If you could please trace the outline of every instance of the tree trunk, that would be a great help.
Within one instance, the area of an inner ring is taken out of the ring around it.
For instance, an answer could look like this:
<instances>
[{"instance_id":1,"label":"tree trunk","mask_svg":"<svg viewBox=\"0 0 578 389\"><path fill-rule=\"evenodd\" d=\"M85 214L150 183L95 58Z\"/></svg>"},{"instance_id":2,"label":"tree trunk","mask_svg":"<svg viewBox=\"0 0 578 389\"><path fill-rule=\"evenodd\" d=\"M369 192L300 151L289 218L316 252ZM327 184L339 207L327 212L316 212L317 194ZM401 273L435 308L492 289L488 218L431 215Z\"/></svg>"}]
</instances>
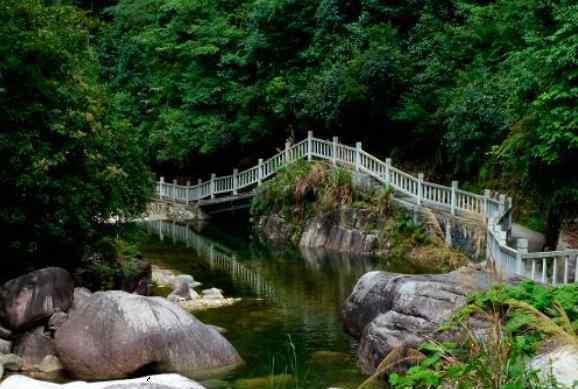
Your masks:
<instances>
[{"instance_id":1,"label":"tree trunk","mask_svg":"<svg viewBox=\"0 0 578 389\"><path fill-rule=\"evenodd\" d=\"M562 223L562 214L560 210L560 206L557 204L550 204L548 208L546 217L545 234L545 241L544 250L556 250L558 244Z\"/></svg>"}]
</instances>

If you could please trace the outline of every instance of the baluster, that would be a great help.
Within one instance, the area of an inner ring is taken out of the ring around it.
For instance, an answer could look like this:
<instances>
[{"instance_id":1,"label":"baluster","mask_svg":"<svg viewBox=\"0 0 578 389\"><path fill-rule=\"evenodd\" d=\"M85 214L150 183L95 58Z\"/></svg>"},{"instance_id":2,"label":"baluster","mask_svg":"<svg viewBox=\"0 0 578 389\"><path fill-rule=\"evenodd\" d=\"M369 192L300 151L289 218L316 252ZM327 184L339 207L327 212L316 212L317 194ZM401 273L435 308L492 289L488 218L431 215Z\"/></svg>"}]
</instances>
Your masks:
<instances>
[{"instance_id":1,"label":"baluster","mask_svg":"<svg viewBox=\"0 0 578 389\"><path fill-rule=\"evenodd\" d=\"M542 258L542 283L546 284L547 282L547 262L546 258Z\"/></svg>"},{"instance_id":2,"label":"baluster","mask_svg":"<svg viewBox=\"0 0 578 389\"><path fill-rule=\"evenodd\" d=\"M532 259L532 264L531 277L532 281L535 281L536 279L536 259Z\"/></svg>"},{"instance_id":3,"label":"baluster","mask_svg":"<svg viewBox=\"0 0 578 389\"><path fill-rule=\"evenodd\" d=\"M569 282L569 260L570 260L569 256L564 256L564 278L563 282L564 284L568 284Z\"/></svg>"},{"instance_id":4,"label":"baluster","mask_svg":"<svg viewBox=\"0 0 578 389\"><path fill-rule=\"evenodd\" d=\"M554 257L553 262L553 268L552 281L552 285L555 286L556 286L557 282L557 278L558 270L557 271L558 258L556 257Z\"/></svg>"}]
</instances>

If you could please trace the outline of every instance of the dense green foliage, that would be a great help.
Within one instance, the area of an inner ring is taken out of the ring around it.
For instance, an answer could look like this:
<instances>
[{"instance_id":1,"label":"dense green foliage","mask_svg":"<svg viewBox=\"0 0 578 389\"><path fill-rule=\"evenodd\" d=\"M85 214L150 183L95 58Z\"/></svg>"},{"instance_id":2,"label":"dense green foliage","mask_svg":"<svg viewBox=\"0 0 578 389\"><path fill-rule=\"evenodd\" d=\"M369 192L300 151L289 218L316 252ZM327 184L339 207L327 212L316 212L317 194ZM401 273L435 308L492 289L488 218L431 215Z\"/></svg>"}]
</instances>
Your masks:
<instances>
[{"instance_id":1,"label":"dense green foliage","mask_svg":"<svg viewBox=\"0 0 578 389\"><path fill-rule=\"evenodd\" d=\"M105 89L98 81L98 62L90 44L93 22L74 6L48 6L38 0L5 0L0 5L0 128L0 184L3 202L0 217L4 256L42 257L60 260L78 258L84 243L88 242L99 225L113 215L130 215L141 210L150 191L150 181L138 135L118 111L114 99L109 99Z\"/></svg>"},{"instance_id":2,"label":"dense green foliage","mask_svg":"<svg viewBox=\"0 0 578 389\"><path fill-rule=\"evenodd\" d=\"M5 0L0 7L0 127L1 182L7 201L0 215L7 245L20 252L37 253L40 246L50 247L86 241L98 222L116 214L131 214L141 209L149 187L147 165L165 176L193 178L249 165L289 137L302 138L309 129L322 136L338 135L346 142L361 140L371 152L424 167L439 181L455 177L477 188L490 184L497 189L516 189L540 208L529 217L545 224L549 246L554 247L561 222L578 214L578 176L573 169L578 163L577 88L578 6L571 0L413 0L392 2L380 0L110 0L26 1Z\"/></svg>"},{"instance_id":3,"label":"dense green foliage","mask_svg":"<svg viewBox=\"0 0 578 389\"><path fill-rule=\"evenodd\" d=\"M421 349L423 356L420 362L403 374L391 374L388 379L393 388L429 388L444 385L461 388L509 388L513 389L534 388L559 388L555 382L541 382L535 374L527 372L526 367L528 360L537 353L544 342L550 342L549 346L559 344L576 344L578 340L576 329L578 325L578 285L568 285L554 289L545 287L532 282L526 282L516 287L500 286L485 292L472 295L469 304L446 325L446 330L463 331L464 336L458 337L458 341L445 343L429 342L423 345ZM485 338L480 338L471 331L468 322L470 316L487 321L490 325Z\"/></svg>"},{"instance_id":4,"label":"dense green foliage","mask_svg":"<svg viewBox=\"0 0 578 389\"><path fill-rule=\"evenodd\" d=\"M548 244L554 246L560 221L578 210L578 177L572 169L578 162L577 90L576 81L578 8L572 0L510 0L428 0L393 2L377 0L244 0L235 2L194 0L123 0L110 10L111 22L100 38L103 72L132 124L141 131L151 146L152 157L159 163L194 169L200 175L199 161L208 160L212 170L228 169L246 154L280 145L285 136L303 137L306 129L313 129L320 135L339 135L346 141L362 140L372 152L430 165L439 179L450 176L475 183L501 183L502 189L522 188L523 195L530 195L547 216Z\"/></svg>"}]
</instances>

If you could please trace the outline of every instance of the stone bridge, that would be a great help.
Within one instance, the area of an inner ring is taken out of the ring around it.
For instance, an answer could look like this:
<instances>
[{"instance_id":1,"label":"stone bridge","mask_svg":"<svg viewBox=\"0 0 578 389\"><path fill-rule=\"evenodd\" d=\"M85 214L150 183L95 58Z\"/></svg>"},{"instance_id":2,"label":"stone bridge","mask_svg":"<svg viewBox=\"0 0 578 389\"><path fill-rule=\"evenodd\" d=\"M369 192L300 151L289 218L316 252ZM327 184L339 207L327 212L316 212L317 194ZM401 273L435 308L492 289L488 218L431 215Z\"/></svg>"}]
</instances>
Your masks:
<instances>
[{"instance_id":1,"label":"stone bridge","mask_svg":"<svg viewBox=\"0 0 578 389\"><path fill-rule=\"evenodd\" d=\"M233 170L232 174L218 177L214 174L206 181L199 180L196 185L180 185L175 181L168 183L162 178L156 184L156 204L176 213L180 212L191 218L205 218L209 215L247 207L261 184L272 177L280 170L299 160L321 160L351 171L356 175L366 177L375 183L390 187L394 193L394 200L418 214L433 212L443 221L446 239L451 245L455 235L455 218L466 221L468 225L483 229L485 249L481 255L495 266L499 272L509 275L518 275L554 285L569 283L578 281L578 250L528 253L528 240L518 239L514 248L510 238L512 223L512 202L510 197L488 190L480 194L469 192L459 188L458 182L454 181L448 186L427 181L422 173L413 175L394 167L390 158L382 160L364 151L359 141L354 147L340 143L337 137L327 140L317 138L309 131L307 138L295 144L287 142L284 149L267 160L259 159L256 165L243 171ZM467 237L467 229L460 235Z\"/></svg>"}]
</instances>

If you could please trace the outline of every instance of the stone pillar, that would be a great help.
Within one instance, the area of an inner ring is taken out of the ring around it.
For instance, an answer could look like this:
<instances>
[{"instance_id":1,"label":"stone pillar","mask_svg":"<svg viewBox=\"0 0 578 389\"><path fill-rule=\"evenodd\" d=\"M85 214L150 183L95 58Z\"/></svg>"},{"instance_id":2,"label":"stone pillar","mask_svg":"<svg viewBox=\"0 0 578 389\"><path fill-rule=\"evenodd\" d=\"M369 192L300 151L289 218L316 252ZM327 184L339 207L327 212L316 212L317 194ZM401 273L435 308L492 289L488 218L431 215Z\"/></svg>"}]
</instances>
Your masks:
<instances>
[{"instance_id":1,"label":"stone pillar","mask_svg":"<svg viewBox=\"0 0 578 389\"><path fill-rule=\"evenodd\" d=\"M177 199L177 191L176 193L177 187L176 189L177 184L177 180L175 179L173 180L172 191L172 199L175 203Z\"/></svg>"},{"instance_id":2,"label":"stone pillar","mask_svg":"<svg viewBox=\"0 0 578 389\"><path fill-rule=\"evenodd\" d=\"M452 181L451 192L451 207L450 205L451 210L451 214L455 216L456 215L457 201L457 195L458 185L459 185L458 181Z\"/></svg>"},{"instance_id":3,"label":"stone pillar","mask_svg":"<svg viewBox=\"0 0 578 389\"><path fill-rule=\"evenodd\" d=\"M523 258L523 254L527 254L528 252L528 241L527 239L523 239L519 238L521 239L517 239L517 244L516 267L516 273L519 275L523 276L525 275Z\"/></svg>"},{"instance_id":4,"label":"stone pillar","mask_svg":"<svg viewBox=\"0 0 578 389\"><path fill-rule=\"evenodd\" d=\"M418 176L418 191L417 204L421 206L423 201L423 189L424 175L423 173L419 173Z\"/></svg>"},{"instance_id":5,"label":"stone pillar","mask_svg":"<svg viewBox=\"0 0 578 389\"><path fill-rule=\"evenodd\" d=\"M186 204L188 207L190 200L190 191L191 187L189 179L186 183Z\"/></svg>"},{"instance_id":6,"label":"stone pillar","mask_svg":"<svg viewBox=\"0 0 578 389\"><path fill-rule=\"evenodd\" d=\"M264 159L260 158L258 160L257 178L258 187L259 186L260 186L262 182L262 170L263 160Z\"/></svg>"},{"instance_id":7,"label":"stone pillar","mask_svg":"<svg viewBox=\"0 0 578 389\"><path fill-rule=\"evenodd\" d=\"M163 196L164 187L165 183L164 177L161 176L160 178L159 193L159 200L162 200Z\"/></svg>"},{"instance_id":8,"label":"stone pillar","mask_svg":"<svg viewBox=\"0 0 578 389\"><path fill-rule=\"evenodd\" d=\"M356 172L359 172L361 169L361 158L362 144L361 142L357 142L356 145L355 150L356 148L355 159L355 168Z\"/></svg>"},{"instance_id":9,"label":"stone pillar","mask_svg":"<svg viewBox=\"0 0 578 389\"><path fill-rule=\"evenodd\" d=\"M308 131L307 142L307 160L310 161L312 160L313 146L313 133L312 131Z\"/></svg>"},{"instance_id":10,"label":"stone pillar","mask_svg":"<svg viewBox=\"0 0 578 389\"><path fill-rule=\"evenodd\" d=\"M233 195L238 195L238 169L234 169L233 172Z\"/></svg>"},{"instance_id":11,"label":"stone pillar","mask_svg":"<svg viewBox=\"0 0 578 389\"><path fill-rule=\"evenodd\" d=\"M291 161L290 154L290 149L291 145L289 141L287 140L285 143L285 152L284 150L285 162L287 166Z\"/></svg>"},{"instance_id":12,"label":"stone pillar","mask_svg":"<svg viewBox=\"0 0 578 389\"><path fill-rule=\"evenodd\" d=\"M332 162L335 167L337 164L337 150L339 141L337 136L335 136L334 135L332 145L333 143L332 152Z\"/></svg>"},{"instance_id":13,"label":"stone pillar","mask_svg":"<svg viewBox=\"0 0 578 389\"><path fill-rule=\"evenodd\" d=\"M385 178L386 184L390 185L391 187L391 170L392 162L391 158L387 158L385 162L386 164Z\"/></svg>"},{"instance_id":14,"label":"stone pillar","mask_svg":"<svg viewBox=\"0 0 578 389\"><path fill-rule=\"evenodd\" d=\"M210 183L210 195L211 199L214 199L215 197L215 182L216 174L214 173L211 174Z\"/></svg>"}]
</instances>

